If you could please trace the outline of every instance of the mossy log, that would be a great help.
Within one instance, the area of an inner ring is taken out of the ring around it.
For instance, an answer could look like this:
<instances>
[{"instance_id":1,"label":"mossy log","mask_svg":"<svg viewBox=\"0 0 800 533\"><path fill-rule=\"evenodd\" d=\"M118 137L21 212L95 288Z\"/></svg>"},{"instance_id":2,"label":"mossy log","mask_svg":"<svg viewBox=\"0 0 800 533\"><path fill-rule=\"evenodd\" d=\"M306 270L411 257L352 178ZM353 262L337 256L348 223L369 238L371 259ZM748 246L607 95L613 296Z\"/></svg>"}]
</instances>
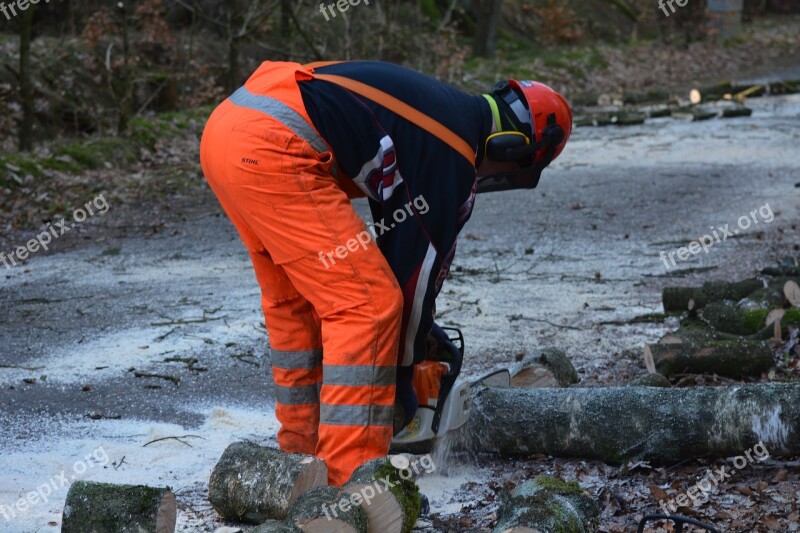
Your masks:
<instances>
[{"instance_id":1,"label":"mossy log","mask_svg":"<svg viewBox=\"0 0 800 533\"><path fill-rule=\"evenodd\" d=\"M773 456L797 456L800 451L800 384L765 383L754 385L719 387L670 388L638 387L542 389L486 388L476 393L468 425L472 442L478 450L512 456L527 456L538 453L559 457L594 459L616 464L631 460L646 460L663 465L698 457L716 458L738 455L761 440Z\"/></svg>"},{"instance_id":2,"label":"mossy log","mask_svg":"<svg viewBox=\"0 0 800 533\"><path fill-rule=\"evenodd\" d=\"M419 489L414 479L414 473L410 468L407 460L400 461L404 456L395 456L401 468L397 468L388 458L380 458L369 461L357 469L342 489L358 501L368 516L369 530L384 533L408 533L414 526L420 514L421 503Z\"/></svg>"},{"instance_id":3,"label":"mossy log","mask_svg":"<svg viewBox=\"0 0 800 533\"><path fill-rule=\"evenodd\" d=\"M768 308L771 309L783 307L787 303L784 295L783 284L778 285L770 281L768 286L755 291L735 303L739 307L746 309Z\"/></svg>"},{"instance_id":4,"label":"mossy log","mask_svg":"<svg viewBox=\"0 0 800 533\"><path fill-rule=\"evenodd\" d=\"M176 525L176 503L175 496L169 488L76 481L71 486L67 494L62 517L62 533L88 533L112 531L122 533L173 533Z\"/></svg>"},{"instance_id":5,"label":"mossy log","mask_svg":"<svg viewBox=\"0 0 800 533\"><path fill-rule=\"evenodd\" d=\"M520 533L534 531L548 532L555 531L573 533L587 533L596 531L600 514L600 510L596 501L575 482L566 482L557 478L542 476L526 481L509 491L502 491L497 523L493 533Z\"/></svg>"},{"instance_id":6,"label":"mossy log","mask_svg":"<svg viewBox=\"0 0 800 533\"><path fill-rule=\"evenodd\" d=\"M679 374L715 374L726 377L737 378L757 376L773 367L775 362L772 349L767 342L742 339L734 340L709 340L701 343L691 342L662 342L646 345L645 349L652 357L657 372L667 377ZM666 337L671 340L674 334Z\"/></svg>"},{"instance_id":7,"label":"mossy log","mask_svg":"<svg viewBox=\"0 0 800 533\"><path fill-rule=\"evenodd\" d=\"M733 301L710 302L703 308L700 315L705 323L717 331L737 335L751 335L756 333L766 326L765 319L773 308L760 308L754 307L750 308L736 305Z\"/></svg>"},{"instance_id":8,"label":"mossy log","mask_svg":"<svg viewBox=\"0 0 800 533\"><path fill-rule=\"evenodd\" d=\"M661 294L665 312L690 310L690 301L693 309L698 309L713 301L730 300L737 301L764 287L763 281L754 278L736 282L706 282L700 287L666 287Z\"/></svg>"},{"instance_id":9,"label":"mossy log","mask_svg":"<svg viewBox=\"0 0 800 533\"><path fill-rule=\"evenodd\" d=\"M563 351L553 348L550 348L534 352L523 359L519 367L512 372L511 387L567 387L579 381L576 370L569 359Z\"/></svg>"},{"instance_id":10,"label":"mossy log","mask_svg":"<svg viewBox=\"0 0 800 533\"><path fill-rule=\"evenodd\" d=\"M367 517L362 507L358 505L354 505L348 494L337 487L322 486L313 489L299 496L289 511L289 521L305 533L368 533Z\"/></svg>"},{"instance_id":11,"label":"mossy log","mask_svg":"<svg viewBox=\"0 0 800 533\"><path fill-rule=\"evenodd\" d=\"M252 442L237 442L228 446L211 474L209 482L209 501L220 516L226 519L257 524L270 519L287 519L289 508L300 495L312 488L327 484L327 468L324 462L310 455L289 453L274 448L264 447Z\"/></svg>"}]
</instances>

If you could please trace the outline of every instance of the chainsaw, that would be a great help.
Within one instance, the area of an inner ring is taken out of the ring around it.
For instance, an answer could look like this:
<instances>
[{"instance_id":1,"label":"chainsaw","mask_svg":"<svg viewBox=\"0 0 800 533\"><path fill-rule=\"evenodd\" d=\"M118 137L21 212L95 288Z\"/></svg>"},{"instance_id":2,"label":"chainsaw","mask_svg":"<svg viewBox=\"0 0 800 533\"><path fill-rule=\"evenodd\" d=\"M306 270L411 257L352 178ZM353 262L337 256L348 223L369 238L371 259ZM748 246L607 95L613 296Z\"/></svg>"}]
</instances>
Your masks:
<instances>
[{"instance_id":1,"label":"chainsaw","mask_svg":"<svg viewBox=\"0 0 800 533\"><path fill-rule=\"evenodd\" d=\"M464 355L464 336L458 328L443 327L449 340L456 349L456 353L445 352L435 360L426 360L414 366L413 384L418 400L418 408L411 422L392 439L392 445L400 446L431 441L463 426L468 420L471 403L472 388L476 386L486 386L501 387L510 385L510 375L507 369L491 372L474 381L469 381L459 378Z\"/></svg>"}]
</instances>

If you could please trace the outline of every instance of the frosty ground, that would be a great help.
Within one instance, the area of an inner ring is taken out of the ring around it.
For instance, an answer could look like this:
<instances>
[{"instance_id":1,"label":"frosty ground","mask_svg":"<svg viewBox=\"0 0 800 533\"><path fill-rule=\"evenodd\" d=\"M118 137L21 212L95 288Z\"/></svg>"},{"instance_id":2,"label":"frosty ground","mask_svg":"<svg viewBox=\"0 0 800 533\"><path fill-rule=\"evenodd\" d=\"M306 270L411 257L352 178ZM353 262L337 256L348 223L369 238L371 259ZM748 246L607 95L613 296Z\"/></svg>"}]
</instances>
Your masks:
<instances>
[{"instance_id":1,"label":"frosty ground","mask_svg":"<svg viewBox=\"0 0 800 533\"><path fill-rule=\"evenodd\" d=\"M123 236L96 231L88 220L81 233L58 242L50 251L0 275L0 507L0 530L11 533L58 530L67 486L55 488L47 499L20 511L14 502L63 473L71 479L172 486L179 501L178 531L213 531L222 524L206 500L208 475L227 444L244 438L272 445L277 427L267 345L257 285L245 250L209 192L192 212L153 236L132 231ZM511 365L520 354L546 346L558 346L570 356L585 386L620 384L645 372L640 350L676 323L625 324L633 317L660 311L660 290L665 286L746 277L798 249L800 213L800 96L752 99L753 117L692 123L660 118L632 128L580 128L536 191L482 194L463 233L452 271L438 300L439 323L460 327L466 336L465 376ZM640 464L611 467L596 463L533 457L525 461L435 453L437 471L419 481L432 504L432 514L419 522L420 531L481 531L490 526L496 504L491 484L541 473L557 473L579 481L603 503L603 531L632 531L636 515L658 510L651 485L691 481L699 463L668 470ZM789 500L775 492L718 491L701 516L741 513L740 523L756 524L773 514L784 531L792 528L786 509L797 508L798 462L771 460L742 472L736 483L790 484L796 490ZM768 204L775 220L757 224L669 269L660 257L727 223L734 229L738 219ZM77 468L81 460L101 447L109 462ZM366 204L358 202L358 211L366 216Z\"/></svg>"}]
</instances>

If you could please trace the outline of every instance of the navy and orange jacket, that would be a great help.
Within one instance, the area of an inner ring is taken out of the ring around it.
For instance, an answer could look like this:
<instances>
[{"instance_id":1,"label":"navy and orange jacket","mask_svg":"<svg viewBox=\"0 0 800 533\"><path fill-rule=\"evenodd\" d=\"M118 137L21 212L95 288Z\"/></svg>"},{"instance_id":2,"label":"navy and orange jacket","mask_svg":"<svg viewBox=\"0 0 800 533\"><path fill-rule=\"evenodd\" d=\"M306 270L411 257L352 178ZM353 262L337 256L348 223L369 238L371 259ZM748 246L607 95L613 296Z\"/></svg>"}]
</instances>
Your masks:
<instances>
[{"instance_id":1,"label":"navy and orange jacket","mask_svg":"<svg viewBox=\"0 0 800 533\"><path fill-rule=\"evenodd\" d=\"M377 242L403 290L404 304L398 363L403 368L422 361L426 354L426 337L433 324L435 301L455 255L457 236L472 212L476 187L476 166L480 164L483 148L480 144L489 135L492 125L491 109L484 97L470 95L428 76L393 64L368 61L352 61L316 68L314 72L344 76L380 89L442 123L473 147L477 155L475 166L442 140L375 102L324 80L299 81L299 85L306 110L315 127L331 148L339 170L353 181L368 198L373 218L376 223ZM412 208L415 200L428 209ZM406 207L410 202L414 215L409 215ZM405 211L408 216L394 215L398 210Z\"/></svg>"}]
</instances>

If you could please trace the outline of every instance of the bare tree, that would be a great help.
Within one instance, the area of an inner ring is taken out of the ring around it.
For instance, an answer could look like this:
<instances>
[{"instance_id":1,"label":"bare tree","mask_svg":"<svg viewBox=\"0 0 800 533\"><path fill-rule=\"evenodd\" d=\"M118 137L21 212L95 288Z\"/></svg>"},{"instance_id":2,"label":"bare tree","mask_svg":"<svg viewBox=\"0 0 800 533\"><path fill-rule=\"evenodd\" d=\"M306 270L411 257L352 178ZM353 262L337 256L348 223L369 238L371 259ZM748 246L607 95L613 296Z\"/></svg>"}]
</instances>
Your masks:
<instances>
[{"instance_id":1,"label":"bare tree","mask_svg":"<svg viewBox=\"0 0 800 533\"><path fill-rule=\"evenodd\" d=\"M258 31L263 21L272 14L280 4L280 0L257 0L248 2L241 0L231 0L220 4L218 16L208 15L200 6L198 0L176 0L176 2L196 15L219 27L223 30L227 44L227 60L228 66L225 81L226 92L232 93L241 83L240 64L240 51L242 43ZM284 15L293 16L290 8Z\"/></svg>"},{"instance_id":2,"label":"bare tree","mask_svg":"<svg viewBox=\"0 0 800 533\"><path fill-rule=\"evenodd\" d=\"M19 151L28 151L32 149L33 141L34 103L31 76L31 48L33 17L35 5L31 5L27 10L23 11L21 19L20 36L19 88L22 101L23 116L19 131Z\"/></svg>"},{"instance_id":3,"label":"bare tree","mask_svg":"<svg viewBox=\"0 0 800 533\"><path fill-rule=\"evenodd\" d=\"M502 0L477 0L475 3L475 19L477 22L473 44L473 52L476 56L485 57L493 57L496 49L496 40L497 28L500 18L502 7Z\"/></svg>"}]
</instances>

